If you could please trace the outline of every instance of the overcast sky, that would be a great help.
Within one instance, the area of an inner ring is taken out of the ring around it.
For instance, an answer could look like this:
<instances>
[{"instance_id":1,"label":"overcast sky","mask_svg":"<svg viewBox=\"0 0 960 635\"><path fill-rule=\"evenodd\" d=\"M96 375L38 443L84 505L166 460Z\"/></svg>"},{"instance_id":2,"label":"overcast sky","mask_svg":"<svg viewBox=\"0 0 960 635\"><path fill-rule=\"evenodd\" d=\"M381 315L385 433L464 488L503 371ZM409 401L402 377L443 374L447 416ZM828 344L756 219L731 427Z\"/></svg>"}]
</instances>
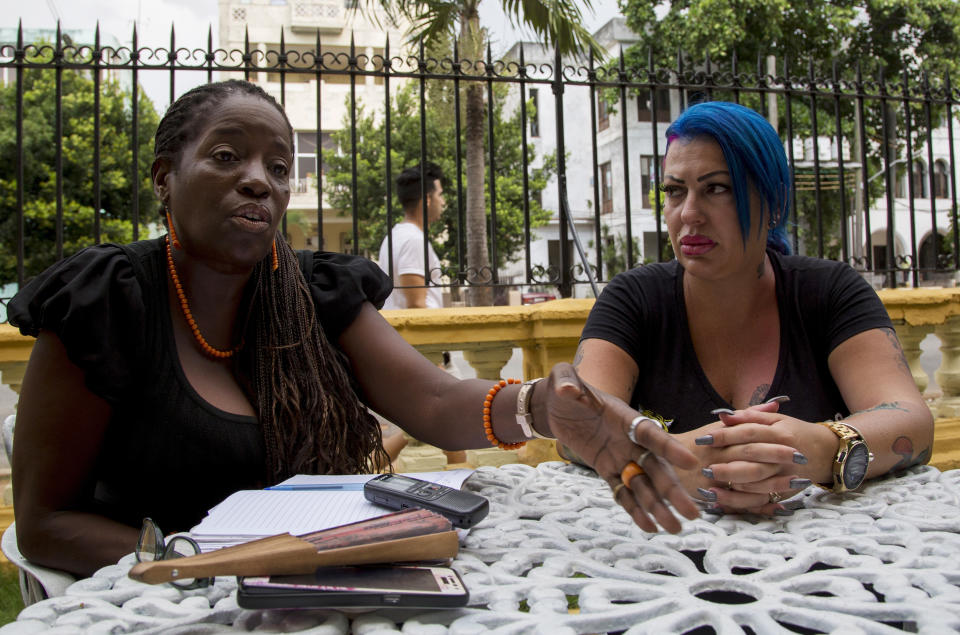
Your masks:
<instances>
[{"instance_id":1,"label":"overcast sky","mask_svg":"<svg viewBox=\"0 0 960 635\"><path fill-rule=\"evenodd\" d=\"M218 32L218 0L0 0L0 26L15 27L20 18L25 28L54 28L58 16L63 28L93 28L99 19L102 34L111 34L121 42L130 42L133 24L138 23L138 38L141 46L153 48L168 46L170 25L175 24L177 45L192 48L206 46L208 28L212 25L215 44ZM532 35L514 30L501 10L498 0L485 0L481 5L481 22L490 30L494 55L504 52L519 39L534 39ZM618 13L617 0L593 0L594 14L585 11L584 23L592 32ZM158 108L163 109L167 106L167 82L160 74L146 73L142 80L146 90ZM196 75L196 82L206 79L202 73L190 73L181 81L179 73L177 83L178 92L189 87L187 77Z\"/></svg>"}]
</instances>

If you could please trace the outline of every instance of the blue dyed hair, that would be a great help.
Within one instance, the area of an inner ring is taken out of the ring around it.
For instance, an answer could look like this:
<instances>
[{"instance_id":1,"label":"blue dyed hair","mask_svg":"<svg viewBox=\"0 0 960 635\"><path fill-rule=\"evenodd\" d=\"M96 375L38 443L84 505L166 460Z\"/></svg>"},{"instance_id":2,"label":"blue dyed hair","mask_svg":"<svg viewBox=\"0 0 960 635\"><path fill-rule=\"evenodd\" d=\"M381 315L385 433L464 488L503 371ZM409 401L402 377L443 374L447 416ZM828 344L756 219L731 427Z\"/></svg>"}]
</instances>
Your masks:
<instances>
[{"instance_id":1,"label":"blue dyed hair","mask_svg":"<svg viewBox=\"0 0 960 635\"><path fill-rule=\"evenodd\" d=\"M738 104L726 102L703 102L689 107L667 128L667 153L672 142L678 139L685 140L706 136L717 142L721 149L730 173L742 235L746 242L751 223L749 184L756 189L769 216L767 246L787 255L791 251L786 232L790 207L789 203L790 173L781 139L768 121L756 112Z\"/></svg>"}]
</instances>

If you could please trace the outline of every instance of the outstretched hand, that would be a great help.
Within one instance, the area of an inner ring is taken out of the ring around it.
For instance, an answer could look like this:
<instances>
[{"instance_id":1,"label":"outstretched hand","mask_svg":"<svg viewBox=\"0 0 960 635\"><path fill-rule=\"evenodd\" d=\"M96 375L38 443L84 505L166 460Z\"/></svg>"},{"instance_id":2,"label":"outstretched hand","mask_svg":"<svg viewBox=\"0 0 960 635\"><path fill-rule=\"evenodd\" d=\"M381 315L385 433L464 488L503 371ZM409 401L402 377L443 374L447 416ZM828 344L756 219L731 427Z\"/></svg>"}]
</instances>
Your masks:
<instances>
[{"instance_id":1,"label":"outstretched hand","mask_svg":"<svg viewBox=\"0 0 960 635\"><path fill-rule=\"evenodd\" d=\"M691 470L699 465L695 455L659 426L648 420L642 421L635 429L636 445L628 436L630 424L639 413L619 399L594 388L582 380L570 364L562 363L554 367L542 390L538 390L535 399L544 399L551 431L564 444L590 464L610 486L618 503L623 506L642 530L650 532L657 532L657 523L671 533L680 532L681 522L668 507L669 502L676 512L688 519L696 518L700 510L680 483L672 467ZM634 476L621 488L621 473L631 460L641 465L643 472Z\"/></svg>"}]
</instances>

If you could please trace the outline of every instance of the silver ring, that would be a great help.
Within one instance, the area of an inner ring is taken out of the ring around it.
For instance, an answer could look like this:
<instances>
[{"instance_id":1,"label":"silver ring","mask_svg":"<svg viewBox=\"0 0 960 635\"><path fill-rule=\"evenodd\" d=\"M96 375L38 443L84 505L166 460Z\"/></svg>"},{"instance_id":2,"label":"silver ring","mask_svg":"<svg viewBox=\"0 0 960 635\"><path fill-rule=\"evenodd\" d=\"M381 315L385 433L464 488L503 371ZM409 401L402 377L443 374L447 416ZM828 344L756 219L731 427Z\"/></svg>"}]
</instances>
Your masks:
<instances>
[{"instance_id":1,"label":"silver ring","mask_svg":"<svg viewBox=\"0 0 960 635\"><path fill-rule=\"evenodd\" d=\"M643 463L648 457L651 453L651 451L650 450L646 450L636 461L637 464L642 467Z\"/></svg>"},{"instance_id":2,"label":"silver ring","mask_svg":"<svg viewBox=\"0 0 960 635\"><path fill-rule=\"evenodd\" d=\"M646 420L650 420L650 418L643 415L639 415L632 420L629 427L627 435L631 442L632 442L636 445L640 445L640 444L636 437L636 430L642 421Z\"/></svg>"}]
</instances>

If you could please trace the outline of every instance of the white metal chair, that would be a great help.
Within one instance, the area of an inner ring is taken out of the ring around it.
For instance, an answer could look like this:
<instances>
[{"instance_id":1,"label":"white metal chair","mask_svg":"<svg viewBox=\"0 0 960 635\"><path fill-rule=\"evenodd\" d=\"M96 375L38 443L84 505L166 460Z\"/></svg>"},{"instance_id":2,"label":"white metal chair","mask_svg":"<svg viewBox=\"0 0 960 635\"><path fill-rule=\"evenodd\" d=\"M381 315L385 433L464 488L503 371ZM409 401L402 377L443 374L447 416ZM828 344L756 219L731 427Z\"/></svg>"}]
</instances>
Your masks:
<instances>
[{"instance_id":1,"label":"white metal chair","mask_svg":"<svg viewBox=\"0 0 960 635\"><path fill-rule=\"evenodd\" d=\"M15 523L12 523L3 534L0 544L0 549L9 561L18 567L21 594L25 607L47 598L63 595L67 587L77 580L75 576L63 571L40 566L30 562L20 553L17 542ZM12 461L15 415L10 415L4 421L2 427L3 443L8 459Z\"/></svg>"}]
</instances>

